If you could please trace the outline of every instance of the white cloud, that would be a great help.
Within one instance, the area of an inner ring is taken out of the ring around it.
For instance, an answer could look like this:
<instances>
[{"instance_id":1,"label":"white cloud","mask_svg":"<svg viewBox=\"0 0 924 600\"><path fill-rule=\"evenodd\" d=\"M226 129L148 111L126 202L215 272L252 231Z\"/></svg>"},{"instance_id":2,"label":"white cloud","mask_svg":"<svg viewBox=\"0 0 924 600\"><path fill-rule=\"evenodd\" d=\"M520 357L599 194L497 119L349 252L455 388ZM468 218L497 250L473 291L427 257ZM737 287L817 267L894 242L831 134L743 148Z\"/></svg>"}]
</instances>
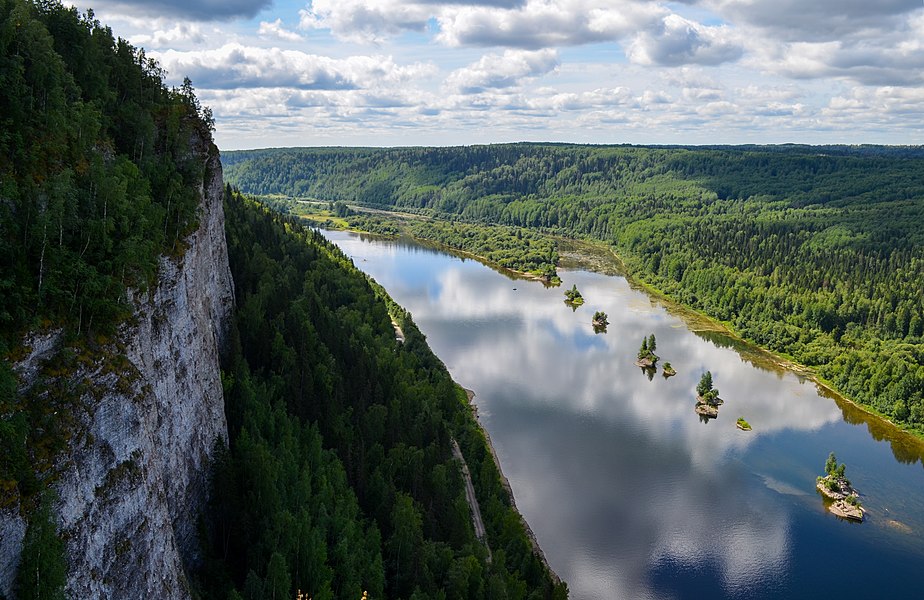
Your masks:
<instances>
[{"instance_id":1,"label":"white cloud","mask_svg":"<svg viewBox=\"0 0 924 600\"><path fill-rule=\"evenodd\" d=\"M309 90L344 90L375 87L382 84L397 84L415 80L432 72L432 66L420 63L404 66L397 65L390 56L353 56L343 59L338 59L291 50L245 46L239 43L229 43L219 48L201 51L182 52L171 50L154 55L170 73L188 75L199 88L222 89L284 87Z\"/></svg>"},{"instance_id":2,"label":"white cloud","mask_svg":"<svg viewBox=\"0 0 924 600\"><path fill-rule=\"evenodd\" d=\"M313 0L306 8L300 11L300 29L329 29L331 33L340 39L359 42L381 42L406 30L424 31L434 9L423 3L408 3L397 0Z\"/></svg>"},{"instance_id":3,"label":"white cloud","mask_svg":"<svg viewBox=\"0 0 924 600\"><path fill-rule=\"evenodd\" d=\"M133 35L129 39L133 45L145 47L149 49L154 48L164 48L186 43L201 44L206 40L198 24L178 23L167 29L159 29L150 34L145 34Z\"/></svg>"},{"instance_id":4,"label":"white cloud","mask_svg":"<svg viewBox=\"0 0 924 600\"><path fill-rule=\"evenodd\" d=\"M650 108L659 109L658 105L670 104L674 101L667 93L661 90L646 90L637 99L637 107L648 109Z\"/></svg>"},{"instance_id":5,"label":"white cloud","mask_svg":"<svg viewBox=\"0 0 924 600\"><path fill-rule=\"evenodd\" d=\"M323 130L327 143L467 143L529 139L605 142L835 142L839 141L921 143L920 89L924 87L924 4L902 0L820 0L811 4L798 0L313 0L306 4L296 29L290 13L263 11L256 20L203 25L199 21L253 13L269 5L261 0L231 2L226 9L195 0L178 13L175 0L157 0L150 3L106 0L93 3L101 20L162 63L174 85L188 74L204 102L215 108L220 140L239 148L249 122L255 131L272 131L295 144ZM360 51L342 40L377 44L373 50Z\"/></svg>"},{"instance_id":6,"label":"white cloud","mask_svg":"<svg viewBox=\"0 0 924 600\"><path fill-rule=\"evenodd\" d=\"M283 26L281 18L278 18L272 22L261 21L258 29L257 34L262 37L279 39L284 41L297 42L303 40L302 36L295 32L287 29Z\"/></svg>"},{"instance_id":7,"label":"white cloud","mask_svg":"<svg viewBox=\"0 0 924 600\"><path fill-rule=\"evenodd\" d=\"M847 94L832 97L828 105L820 113L836 122L849 124L858 122L897 126L912 119L919 124L915 127L919 135L924 127L924 94L924 89L918 88L884 86L873 88L855 88Z\"/></svg>"},{"instance_id":8,"label":"white cloud","mask_svg":"<svg viewBox=\"0 0 924 600\"><path fill-rule=\"evenodd\" d=\"M478 93L493 88L507 88L519 85L522 81L536 78L556 70L559 65L558 53L554 50L547 49L538 51L506 50L502 55L488 54L475 63L451 73L446 82L449 87L457 90L464 94Z\"/></svg>"},{"instance_id":9,"label":"white cloud","mask_svg":"<svg viewBox=\"0 0 924 600\"><path fill-rule=\"evenodd\" d=\"M345 40L380 43L405 31L427 31L433 19L440 25L435 39L449 46L495 46L534 49L616 40L652 23L668 12L660 3L641 0L580 0L462 1L405 2L398 0L315 0L302 11L300 27L307 29L328 29L337 37Z\"/></svg>"},{"instance_id":10,"label":"white cloud","mask_svg":"<svg viewBox=\"0 0 924 600\"><path fill-rule=\"evenodd\" d=\"M922 3L917 0L813 0L809 2L802 0L701 0L701 4L711 8L737 25L748 25L773 32L773 37L785 41L827 41L852 37L878 37L884 34L888 36L902 26L911 14L922 9Z\"/></svg>"},{"instance_id":11,"label":"white cloud","mask_svg":"<svg viewBox=\"0 0 924 600\"><path fill-rule=\"evenodd\" d=\"M660 3L629 0L618 2L595 0L529 0L521 7L511 10L488 7L447 7L437 16L440 26L439 41L451 46L500 46L533 49L557 46L572 46L604 41L615 41L657 21L668 12Z\"/></svg>"},{"instance_id":12,"label":"white cloud","mask_svg":"<svg viewBox=\"0 0 924 600\"><path fill-rule=\"evenodd\" d=\"M630 89L626 87L618 87L614 88L601 88L579 93L559 93L551 89L537 90L536 94L531 94L527 100L528 105L536 109L543 109L551 111L585 111L591 109L599 109L608 107L625 106L632 102L632 94Z\"/></svg>"},{"instance_id":13,"label":"white cloud","mask_svg":"<svg viewBox=\"0 0 924 600\"><path fill-rule=\"evenodd\" d=\"M795 79L828 79L835 78L853 81L861 85L874 86L919 86L924 84L924 53L917 47L918 41L907 40L900 42L894 41L888 45L863 41L794 42L766 49L761 55L757 55L751 62L762 66L764 70Z\"/></svg>"},{"instance_id":14,"label":"white cloud","mask_svg":"<svg viewBox=\"0 0 924 600\"><path fill-rule=\"evenodd\" d=\"M199 21L205 21L228 20L237 18L252 17L272 4L272 0L93 0L92 6L105 12L121 12L138 15L159 16L166 14L184 17Z\"/></svg>"},{"instance_id":15,"label":"white cloud","mask_svg":"<svg viewBox=\"0 0 924 600\"><path fill-rule=\"evenodd\" d=\"M677 66L687 64L716 65L737 60L743 53L743 47L735 40L731 29L726 26L708 27L681 17L675 14L670 14L663 19L659 26L637 34L627 49L627 56L634 62L644 65L656 65Z\"/></svg>"}]
</instances>

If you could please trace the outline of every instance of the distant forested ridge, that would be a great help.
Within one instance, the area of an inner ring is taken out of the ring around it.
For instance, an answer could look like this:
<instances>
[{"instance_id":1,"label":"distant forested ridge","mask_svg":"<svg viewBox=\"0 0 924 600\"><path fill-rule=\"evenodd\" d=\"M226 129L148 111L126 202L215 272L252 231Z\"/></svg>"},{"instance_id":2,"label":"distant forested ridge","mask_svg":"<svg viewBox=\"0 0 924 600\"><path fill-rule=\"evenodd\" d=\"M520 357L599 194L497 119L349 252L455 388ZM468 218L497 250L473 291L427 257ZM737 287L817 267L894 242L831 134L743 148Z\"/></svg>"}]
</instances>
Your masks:
<instances>
[{"instance_id":1,"label":"distant forested ridge","mask_svg":"<svg viewBox=\"0 0 924 600\"><path fill-rule=\"evenodd\" d=\"M520 518L510 500L463 391L452 380L409 317L335 247L317 233L227 189L226 194L227 239L238 308L224 380L231 446L216 464L206 565L197 584L206 598L293 598L298 590L315 599L339 598L357 600L366 590L371 598L519 598L565 598L568 588L556 582L533 550ZM491 554L475 536L465 495L460 465L452 456L451 439L457 439L470 469L484 519ZM406 340L397 342L392 318L401 326Z\"/></svg>"},{"instance_id":2,"label":"distant forested ridge","mask_svg":"<svg viewBox=\"0 0 924 600\"><path fill-rule=\"evenodd\" d=\"M835 146L652 147L510 144L448 148L346 148L276 149L225 153L228 180L247 192L305 197L422 212L443 218L535 228L556 234L597 239L610 244L638 279L726 323L745 338L807 365L841 392L901 423L924 428L924 191L924 151L921 147Z\"/></svg>"}]
</instances>

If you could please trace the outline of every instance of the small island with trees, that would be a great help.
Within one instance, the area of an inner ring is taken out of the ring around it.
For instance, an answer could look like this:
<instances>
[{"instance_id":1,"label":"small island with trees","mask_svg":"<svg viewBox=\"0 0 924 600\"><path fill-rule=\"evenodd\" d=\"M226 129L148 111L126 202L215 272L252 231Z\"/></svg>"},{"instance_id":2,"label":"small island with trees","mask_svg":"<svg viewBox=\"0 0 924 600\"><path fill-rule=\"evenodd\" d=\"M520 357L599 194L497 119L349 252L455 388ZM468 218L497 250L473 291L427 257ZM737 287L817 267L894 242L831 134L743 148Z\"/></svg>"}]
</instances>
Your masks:
<instances>
[{"instance_id":1,"label":"small island with trees","mask_svg":"<svg viewBox=\"0 0 924 600\"><path fill-rule=\"evenodd\" d=\"M739 430L746 431L751 431L752 427L744 417L739 417L736 422L736 426Z\"/></svg>"},{"instance_id":2,"label":"small island with trees","mask_svg":"<svg viewBox=\"0 0 924 600\"><path fill-rule=\"evenodd\" d=\"M608 316L605 312L601 311L596 311L593 316L592 325L595 333L605 333L608 325Z\"/></svg>"},{"instance_id":3,"label":"small island with trees","mask_svg":"<svg viewBox=\"0 0 924 600\"><path fill-rule=\"evenodd\" d=\"M697 395L696 399L695 412L703 417L710 418L716 418L718 415L718 408L723 402L719 397L719 390L713 387L713 383L712 376L710 371L706 371L702 376L700 381L696 388Z\"/></svg>"},{"instance_id":4,"label":"small island with trees","mask_svg":"<svg viewBox=\"0 0 924 600\"><path fill-rule=\"evenodd\" d=\"M665 362L662 369L662 374L664 378L668 378L677 374L676 370L672 366L670 362Z\"/></svg>"},{"instance_id":5,"label":"small island with trees","mask_svg":"<svg viewBox=\"0 0 924 600\"><path fill-rule=\"evenodd\" d=\"M655 369L659 358L655 353L656 347L656 339L653 333L645 339L644 337L641 346L637 355L637 360L635 361L635 365L643 369Z\"/></svg>"},{"instance_id":6,"label":"small island with trees","mask_svg":"<svg viewBox=\"0 0 924 600\"><path fill-rule=\"evenodd\" d=\"M565 303L575 308L579 306L584 304L584 299L582 295L578 289L575 283L570 290L566 290L564 294L566 298Z\"/></svg>"},{"instance_id":7,"label":"small island with trees","mask_svg":"<svg viewBox=\"0 0 924 600\"><path fill-rule=\"evenodd\" d=\"M835 453L831 452L825 464L825 475L817 477L816 488L826 497L834 502L827 507L829 511L840 517L855 521L863 521L865 511L862 507L859 500L859 493L851 485L845 474L846 464L838 465Z\"/></svg>"}]
</instances>

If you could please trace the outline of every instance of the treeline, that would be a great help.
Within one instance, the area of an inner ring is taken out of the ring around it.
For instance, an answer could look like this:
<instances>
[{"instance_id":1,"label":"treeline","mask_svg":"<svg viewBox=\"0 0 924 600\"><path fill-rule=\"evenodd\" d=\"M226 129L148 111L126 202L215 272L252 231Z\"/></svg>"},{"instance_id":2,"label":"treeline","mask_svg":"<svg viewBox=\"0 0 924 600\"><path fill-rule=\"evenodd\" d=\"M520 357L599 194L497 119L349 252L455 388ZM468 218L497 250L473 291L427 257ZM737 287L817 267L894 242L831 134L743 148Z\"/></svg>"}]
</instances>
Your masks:
<instances>
[{"instance_id":1,"label":"treeline","mask_svg":"<svg viewBox=\"0 0 924 600\"><path fill-rule=\"evenodd\" d=\"M117 39L89 13L84 15L55 1L0 0L0 332L8 346L26 329L43 320L71 325L75 332L106 331L126 312L125 286L144 287L153 277L161 253L180 251L179 242L194 225L204 166L203 155L211 145L209 110L201 108L189 84L178 90L165 86L163 69L123 39Z\"/></svg>"},{"instance_id":2,"label":"treeline","mask_svg":"<svg viewBox=\"0 0 924 600\"><path fill-rule=\"evenodd\" d=\"M557 277L555 265L559 262L556 244L547 237L526 229L507 226L490 226L460 222L422 221L407 221L406 229L409 234L420 239L429 240L483 257L495 264L508 269L532 274L552 280Z\"/></svg>"},{"instance_id":3,"label":"treeline","mask_svg":"<svg viewBox=\"0 0 924 600\"><path fill-rule=\"evenodd\" d=\"M924 178L924 155L920 148L773 146L699 148L515 144L456 148L348 149L282 149L231 153L226 159L229 179L249 191L364 203L471 221L532 228L577 237L591 237L610 243L637 277L677 299L727 323L746 338L810 366L847 395L906 425L924 426L924 295Z\"/></svg>"},{"instance_id":4,"label":"treeline","mask_svg":"<svg viewBox=\"0 0 924 600\"><path fill-rule=\"evenodd\" d=\"M518 272L532 274L551 282L559 282L556 267L559 257L556 242L541 233L519 227L427 219L405 218L399 215L387 215L352 211L342 202L333 203L334 210L324 209L316 205L307 205L275 200L270 207L283 213L296 215L321 227L330 228L346 227L352 230L387 236L408 235L419 240L430 241L447 247L476 255L495 265ZM332 217L339 217L337 222Z\"/></svg>"},{"instance_id":5,"label":"treeline","mask_svg":"<svg viewBox=\"0 0 924 600\"><path fill-rule=\"evenodd\" d=\"M320 235L237 194L226 190L227 239L238 307L231 351L224 376L231 445L216 463L205 567L197 583L204 597L292 598L299 590L313 598L359 598L365 590L371 598L562 598L568 594L564 584L557 585L533 551L461 389L457 387L407 315ZM458 440L471 470L487 530L491 553L475 538L458 462L452 458L450 438ZM400 324L407 340L402 344L395 340L392 318Z\"/></svg>"}]
</instances>

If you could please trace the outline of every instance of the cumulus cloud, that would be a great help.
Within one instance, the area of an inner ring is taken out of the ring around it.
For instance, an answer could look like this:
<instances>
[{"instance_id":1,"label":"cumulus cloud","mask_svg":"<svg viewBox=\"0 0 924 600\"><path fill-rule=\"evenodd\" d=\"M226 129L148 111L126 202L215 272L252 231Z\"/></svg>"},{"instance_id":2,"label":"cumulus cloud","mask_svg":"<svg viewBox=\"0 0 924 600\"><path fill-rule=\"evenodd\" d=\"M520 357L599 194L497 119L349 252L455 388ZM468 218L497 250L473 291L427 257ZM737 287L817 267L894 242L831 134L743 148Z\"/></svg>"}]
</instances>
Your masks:
<instances>
[{"instance_id":1,"label":"cumulus cloud","mask_svg":"<svg viewBox=\"0 0 924 600\"><path fill-rule=\"evenodd\" d=\"M912 47L891 47L873 43L846 43L839 41L813 43L805 42L788 44L782 48L779 58L771 67L783 75L794 78L810 79L838 77L853 80L864 85L878 86L891 85L916 86L924 83L924 52Z\"/></svg>"},{"instance_id":2,"label":"cumulus cloud","mask_svg":"<svg viewBox=\"0 0 924 600\"><path fill-rule=\"evenodd\" d=\"M283 26L281 18L278 18L272 22L261 21L257 34L262 37L279 39L285 41L295 42L303 40L302 36L295 32L287 29Z\"/></svg>"},{"instance_id":3,"label":"cumulus cloud","mask_svg":"<svg viewBox=\"0 0 924 600\"><path fill-rule=\"evenodd\" d=\"M179 23L168 29L159 29L150 34L142 34L131 36L129 39L133 45L145 47L149 49L154 48L165 48L169 46L186 43L200 44L205 41L205 37L197 24Z\"/></svg>"},{"instance_id":4,"label":"cumulus cloud","mask_svg":"<svg viewBox=\"0 0 924 600\"><path fill-rule=\"evenodd\" d=\"M297 128L322 129L337 143L445 143L447 132L466 143L520 139L633 142L844 141L845 131L858 141L903 141L922 131L920 88L924 88L924 7L919 0L815 0L459 0L305 0L296 28L291 15L266 13L247 23L202 25L202 21L253 17L272 4L270 0L148 0L64 0L85 7L93 5L115 31L160 60L174 85L189 74L204 102L213 106L220 126L234 132L230 142L236 146L249 118L295 137ZM339 39L381 45L362 56ZM327 50L298 51L307 31ZM422 129L408 138L400 137L417 125Z\"/></svg>"},{"instance_id":5,"label":"cumulus cloud","mask_svg":"<svg viewBox=\"0 0 924 600\"><path fill-rule=\"evenodd\" d=\"M526 102L531 107L537 109L543 109L557 112L562 111L581 111L627 105L632 102L632 94L630 88L621 86L614 88L600 88L579 93L557 93L553 90L538 90L536 94L531 94Z\"/></svg>"},{"instance_id":6,"label":"cumulus cloud","mask_svg":"<svg viewBox=\"0 0 924 600\"><path fill-rule=\"evenodd\" d=\"M863 122L899 124L904 121L912 119L918 123L924 122L924 89L884 86L873 88L855 88L847 94L832 97L827 107L822 110L822 115L839 122L850 123ZM920 124L916 129L921 130Z\"/></svg>"},{"instance_id":7,"label":"cumulus cloud","mask_svg":"<svg viewBox=\"0 0 924 600\"><path fill-rule=\"evenodd\" d=\"M346 90L371 87L383 82L393 84L415 79L430 72L433 68L420 63L407 66L399 66L388 56L353 56L342 60L297 51L245 46L238 43L230 43L216 49L188 52L170 50L155 56L169 72L185 74L191 78L197 87L215 89L284 87L305 90Z\"/></svg>"},{"instance_id":8,"label":"cumulus cloud","mask_svg":"<svg viewBox=\"0 0 924 600\"><path fill-rule=\"evenodd\" d=\"M801 0L702 0L700 3L713 9L734 23L773 31L775 38L790 41L828 41L856 35L875 36L892 33L911 13L921 10L923 4L917 0L815 0L808 2Z\"/></svg>"},{"instance_id":9,"label":"cumulus cloud","mask_svg":"<svg viewBox=\"0 0 924 600\"><path fill-rule=\"evenodd\" d=\"M425 3L407 3L396 0L313 0L306 8L300 11L300 29L329 29L336 37L346 40L362 42L378 42L407 30L422 31L426 29L428 21L433 13L433 7Z\"/></svg>"},{"instance_id":10,"label":"cumulus cloud","mask_svg":"<svg viewBox=\"0 0 924 600\"><path fill-rule=\"evenodd\" d=\"M658 26L638 34L627 50L627 56L634 62L644 65L657 65L676 66L688 64L715 65L739 59L743 53L743 47L734 40L730 28L725 26L708 27L681 17L675 14L670 14L664 18Z\"/></svg>"},{"instance_id":11,"label":"cumulus cloud","mask_svg":"<svg viewBox=\"0 0 924 600\"><path fill-rule=\"evenodd\" d=\"M121 12L144 15L157 16L169 15L188 18L199 21L229 20L239 18L249 18L254 16L263 9L268 7L272 4L272 0L95 0L92 4L94 8L106 11Z\"/></svg>"},{"instance_id":12,"label":"cumulus cloud","mask_svg":"<svg viewBox=\"0 0 924 600\"><path fill-rule=\"evenodd\" d=\"M628 0L617 2L597 0L528 0L523 6L513 10L471 6L446 8L437 18L441 29L437 39L450 46L502 46L532 49L554 46L570 46L618 39L656 22L667 12L659 3Z\"/></svg>"},{"instance_id":13,"label":"cumulus cloud","mask_svg":"<svg viewBox=\"0 0 924 600\"><path fill-rule=\"evenodd\" d=\"M490 1L442 0L407 2L399 0L314 0L301 14L301 27L307 29L328 29L338 38L356 41L379 42L405 31L426 31L434 19L438 24L437 40L451 46L496 46L536 49L554 46L577 45L606 40L615 40L655 21L668 12L659 3L640 0L501 0Z\"/></svg>"},{"instance_id":14,"label":"cumulus cloud","mask_svg":"<svg viewBox=\"0 0 924 600\"><path fill-rule=\"evenodd\" d=\"M536 51L508 50L501 55L495 54L484 55L478 62L455 71L447 78L447 86L465 94L481 93L487 89L506 88L518 85L524 80L539 77L555 70L560 65L556 50L547 49Z\"/></svg>"}]
</instances>

